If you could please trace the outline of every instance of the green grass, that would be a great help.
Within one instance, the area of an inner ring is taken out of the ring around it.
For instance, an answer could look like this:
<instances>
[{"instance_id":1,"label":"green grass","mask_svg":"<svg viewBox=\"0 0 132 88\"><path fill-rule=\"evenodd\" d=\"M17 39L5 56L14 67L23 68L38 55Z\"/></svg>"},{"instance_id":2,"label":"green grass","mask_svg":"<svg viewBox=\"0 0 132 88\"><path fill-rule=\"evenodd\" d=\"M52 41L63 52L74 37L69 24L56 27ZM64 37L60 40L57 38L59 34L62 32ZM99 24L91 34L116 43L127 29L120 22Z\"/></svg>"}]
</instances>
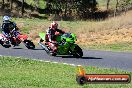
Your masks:
<instances>
[{"instance_id":1,"label":"green grass","mask_svg":"<svg viewBox=\"0 0 132 88\"><path fill-rule=\"evenodd\" d=\"M46 4L44 0L39 0L39 8L44 9ZM35 6L35 4L34 0L29 0L25 2L28 3L30 5Z\"/></svg>"},{"instance_id":2,"label":"green grass","mask_svg":"<svg viewBox=\"0 0 132 88\"><path fill-rule=\"evenodd\" d=\"M130 84L89 84L82 86L78 85L75 80L77 71L77 67L66 65L60 64L62 63L56 64L48 62L32 61L34 60L20 58L10 57L0 57L0 88L131 88L132 86L131 82ZM105 74L131 74L132 76L132 72L128 72L115 69L104 69L96 67L87 66L83 68L86 69L87 73L92 74L90 73Z\"/></svg>"},{"instance_id":3,"label":"green grass","mask_svg":"<svg viewBox=\"0 0 132 88\"><path fill-rule=\"evenodd\" d=\"M46 20L44 20L36 18L32 19L26 18L12 18L12 22L13 21L18 24L20 23L21 24L22 22L23 27L19 30L23 30L20 32L25 33L31 33L29 32L33 30L37 30L35 29L36 27L36 26L45 24L49 23L51 23ZM39 28L38 26L37 28ZM48 28L48 25L47 26Z\"/></svg>"},{"instance_id":4,"label":"green grass","mask_svg":"<svg viewBox=\"0 0 132 88\"><path fill-rule=\"evenodd\" d=\"M85 45L80 45L83 49L87 49L86 48L88 49L99 50L104 50L117 51L123 51L127 52L125 51L130 52L132 51L132 43L130 42L119 42L121 43L108 44L104 45L106 44L96 44L84 46Z\"/></svg>"},{"instance_id":5,"label":"green grass","mask_svg":"<svg viewBox=\"0 0 132 88\"><path fill-rule=\"evenodd\" d=\"M106 7L107 5L107 0L97 0L99 7ZM110 8L115 8L116 2L116 0L110 0L110 6L109 4Z\"/></svg>"}]
</instances>

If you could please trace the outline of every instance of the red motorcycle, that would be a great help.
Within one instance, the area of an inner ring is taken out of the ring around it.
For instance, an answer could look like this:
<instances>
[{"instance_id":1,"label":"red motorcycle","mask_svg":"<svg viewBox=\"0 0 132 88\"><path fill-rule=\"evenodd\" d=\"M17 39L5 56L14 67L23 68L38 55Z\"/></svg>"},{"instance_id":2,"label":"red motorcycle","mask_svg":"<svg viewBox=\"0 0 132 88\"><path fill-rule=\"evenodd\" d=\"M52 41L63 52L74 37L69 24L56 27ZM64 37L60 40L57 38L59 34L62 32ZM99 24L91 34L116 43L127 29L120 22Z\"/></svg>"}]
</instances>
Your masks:
<instances>
[{"instance_id":1,"label":"red motorcycle","mask_svg":"<svg viewBox=\"0 0 132 88\"><path fill-rule=\"evenodd\" d=\"M2 34L0 34L0 43L3 47L8 48L12 46L13 44L13 46L17 46L21 43L23 42L25 46L29 49L34 49L35 47L35 46L33 42L30 41L32 40L28 40L28 35L19 33L20 32L13 31L8 35L10 35L9 38L7 38ZM14 36L17 34L17 37Z\"/></svg>"},{"instance_id":2,"label":"red motorcycle","mask_svg":"<svg viewBox=\"0 0 132 88\"><path fill-rule=\"evenodd\" d=\"M3 47L7 48L11 47L11 45L9 39L7 38L2 34L0 34L0 43Z\"/></svg>"}]
</instances>

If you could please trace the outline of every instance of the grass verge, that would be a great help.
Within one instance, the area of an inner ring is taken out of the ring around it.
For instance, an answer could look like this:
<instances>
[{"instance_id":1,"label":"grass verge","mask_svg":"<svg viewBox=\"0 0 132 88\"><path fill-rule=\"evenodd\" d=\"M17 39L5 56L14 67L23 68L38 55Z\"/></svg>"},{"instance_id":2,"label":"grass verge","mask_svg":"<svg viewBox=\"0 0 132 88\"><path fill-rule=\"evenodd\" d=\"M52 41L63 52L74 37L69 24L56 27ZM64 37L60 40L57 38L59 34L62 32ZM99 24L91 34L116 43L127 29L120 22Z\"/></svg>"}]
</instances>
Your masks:
<instances>
[{"instance_id":1,"label":"grass verge","mask_svg":"<svg viewBox=\"0 0 132 88\"><path fill-rule=\"evenodd\" d=\"M87 49L96 50L103 50L110 51L114 51L119 52L117 51L127 52L131 52L132 50L132 43L130 42L119 42L121 43L107 44L100 44L96 45L98 44L89 45L83 46L85 45L80 45L83 49Z\"/></svg>"},{"instance_id":2,"label":"grass verge","mask_svg":"<svg viewBox=\"0 0 132 88\"><path fill-rule=\"evenodd\" d=\"M44 62L36 61L28 59L11 57L0 57L0 88L130 88L132 87L132 83L128 84L89 84L82 86L81 86L77 84L75 79L76 71L76 67L71 66L62 64L61 63L57 64L48 62ZM131 74L132 76L132 72L121 71L116 69L104 69L96 67L87 66L83 68L86 69L87 73L107 74L126 74L124 73Z\"/></svg>"}]
</instances>

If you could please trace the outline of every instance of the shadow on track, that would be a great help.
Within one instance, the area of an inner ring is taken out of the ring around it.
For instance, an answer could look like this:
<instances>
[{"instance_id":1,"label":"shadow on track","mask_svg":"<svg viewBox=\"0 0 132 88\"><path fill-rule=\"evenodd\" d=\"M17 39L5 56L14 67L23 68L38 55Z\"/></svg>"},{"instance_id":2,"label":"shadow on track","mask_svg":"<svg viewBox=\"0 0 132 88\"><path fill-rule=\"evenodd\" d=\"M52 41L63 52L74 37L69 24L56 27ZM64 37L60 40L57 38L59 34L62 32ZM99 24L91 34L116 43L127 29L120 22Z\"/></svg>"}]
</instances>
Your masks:
<instances>
[{"instance_id":1,"label":"shadow on track","mask_svg":"<svg viewBox=\"0 0 132 88\"><path fill-rule=\"evenodd\" d=\"M103 59L103 58L91 57L83 57L79 58L76 59ZM56 56L56 57L69 58L75 58L77 57L69 56L64 56L58 55L60 56Z\"/></svg>"},{"instance_id":2,"label":"shadow on track","mask_svg":"<svg viewBox=\"0 0 132 88\"><path fill-rule=\"evenodd\" d=\"M79 59L103 59L103 58L91 57L83 57L81 58Z\"/></svg>"},{"instance_id":3,"label":"shadow on track","mask_svg":"<svg viewBox=\"0 0 132 88\"><path fill-rule=\"evenodd\" d=\"M24 49L22 48L11 48L14 49Z\"/></svg>"},{"instance_id":4,"label":"shadow on track","mask_svg":"<svg viewBox=\"0 0 132 88\"><path fill-rule=\"evenodd\" d=\"M46 51L44 49L32 49L35 50L43 50Z\"/></svg>"}]
</instances>

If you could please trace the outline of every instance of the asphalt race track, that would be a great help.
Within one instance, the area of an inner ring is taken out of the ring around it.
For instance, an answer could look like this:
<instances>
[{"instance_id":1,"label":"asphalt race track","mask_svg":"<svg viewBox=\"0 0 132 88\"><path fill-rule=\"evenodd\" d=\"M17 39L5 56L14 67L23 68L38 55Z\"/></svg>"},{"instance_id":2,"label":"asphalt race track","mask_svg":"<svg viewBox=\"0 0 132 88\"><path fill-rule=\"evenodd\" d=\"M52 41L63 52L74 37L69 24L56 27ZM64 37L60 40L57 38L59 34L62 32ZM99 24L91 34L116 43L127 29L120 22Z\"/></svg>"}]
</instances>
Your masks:
<instances>
[{"instance_id":1,"label":"asphalt race track","mask_svg":"<svg viewBox=\"0 0 132 88\"><path fill-rule=\"evenodd\" d=\"M20 48L23 46L16 47L12 47L8 49L9 48L4 48L0 46L0 57L1 55L4 56L11 56L24 57L34 59L42 60L46 61L50 61L62 63L74 64L75 65L95 66L107 68L117 68L122 70L131 71L132 71L132 51L131 53L125 52L118 52L104 51L88 50L83 50L84 54L85 55L81 58L77 59L78 58L74 58L71 56L58 56L54 57L47 55L47 53L40 47L38 47L34 50L30 50L24 47L25 48Z\"/></svg>"}]
</instances>

